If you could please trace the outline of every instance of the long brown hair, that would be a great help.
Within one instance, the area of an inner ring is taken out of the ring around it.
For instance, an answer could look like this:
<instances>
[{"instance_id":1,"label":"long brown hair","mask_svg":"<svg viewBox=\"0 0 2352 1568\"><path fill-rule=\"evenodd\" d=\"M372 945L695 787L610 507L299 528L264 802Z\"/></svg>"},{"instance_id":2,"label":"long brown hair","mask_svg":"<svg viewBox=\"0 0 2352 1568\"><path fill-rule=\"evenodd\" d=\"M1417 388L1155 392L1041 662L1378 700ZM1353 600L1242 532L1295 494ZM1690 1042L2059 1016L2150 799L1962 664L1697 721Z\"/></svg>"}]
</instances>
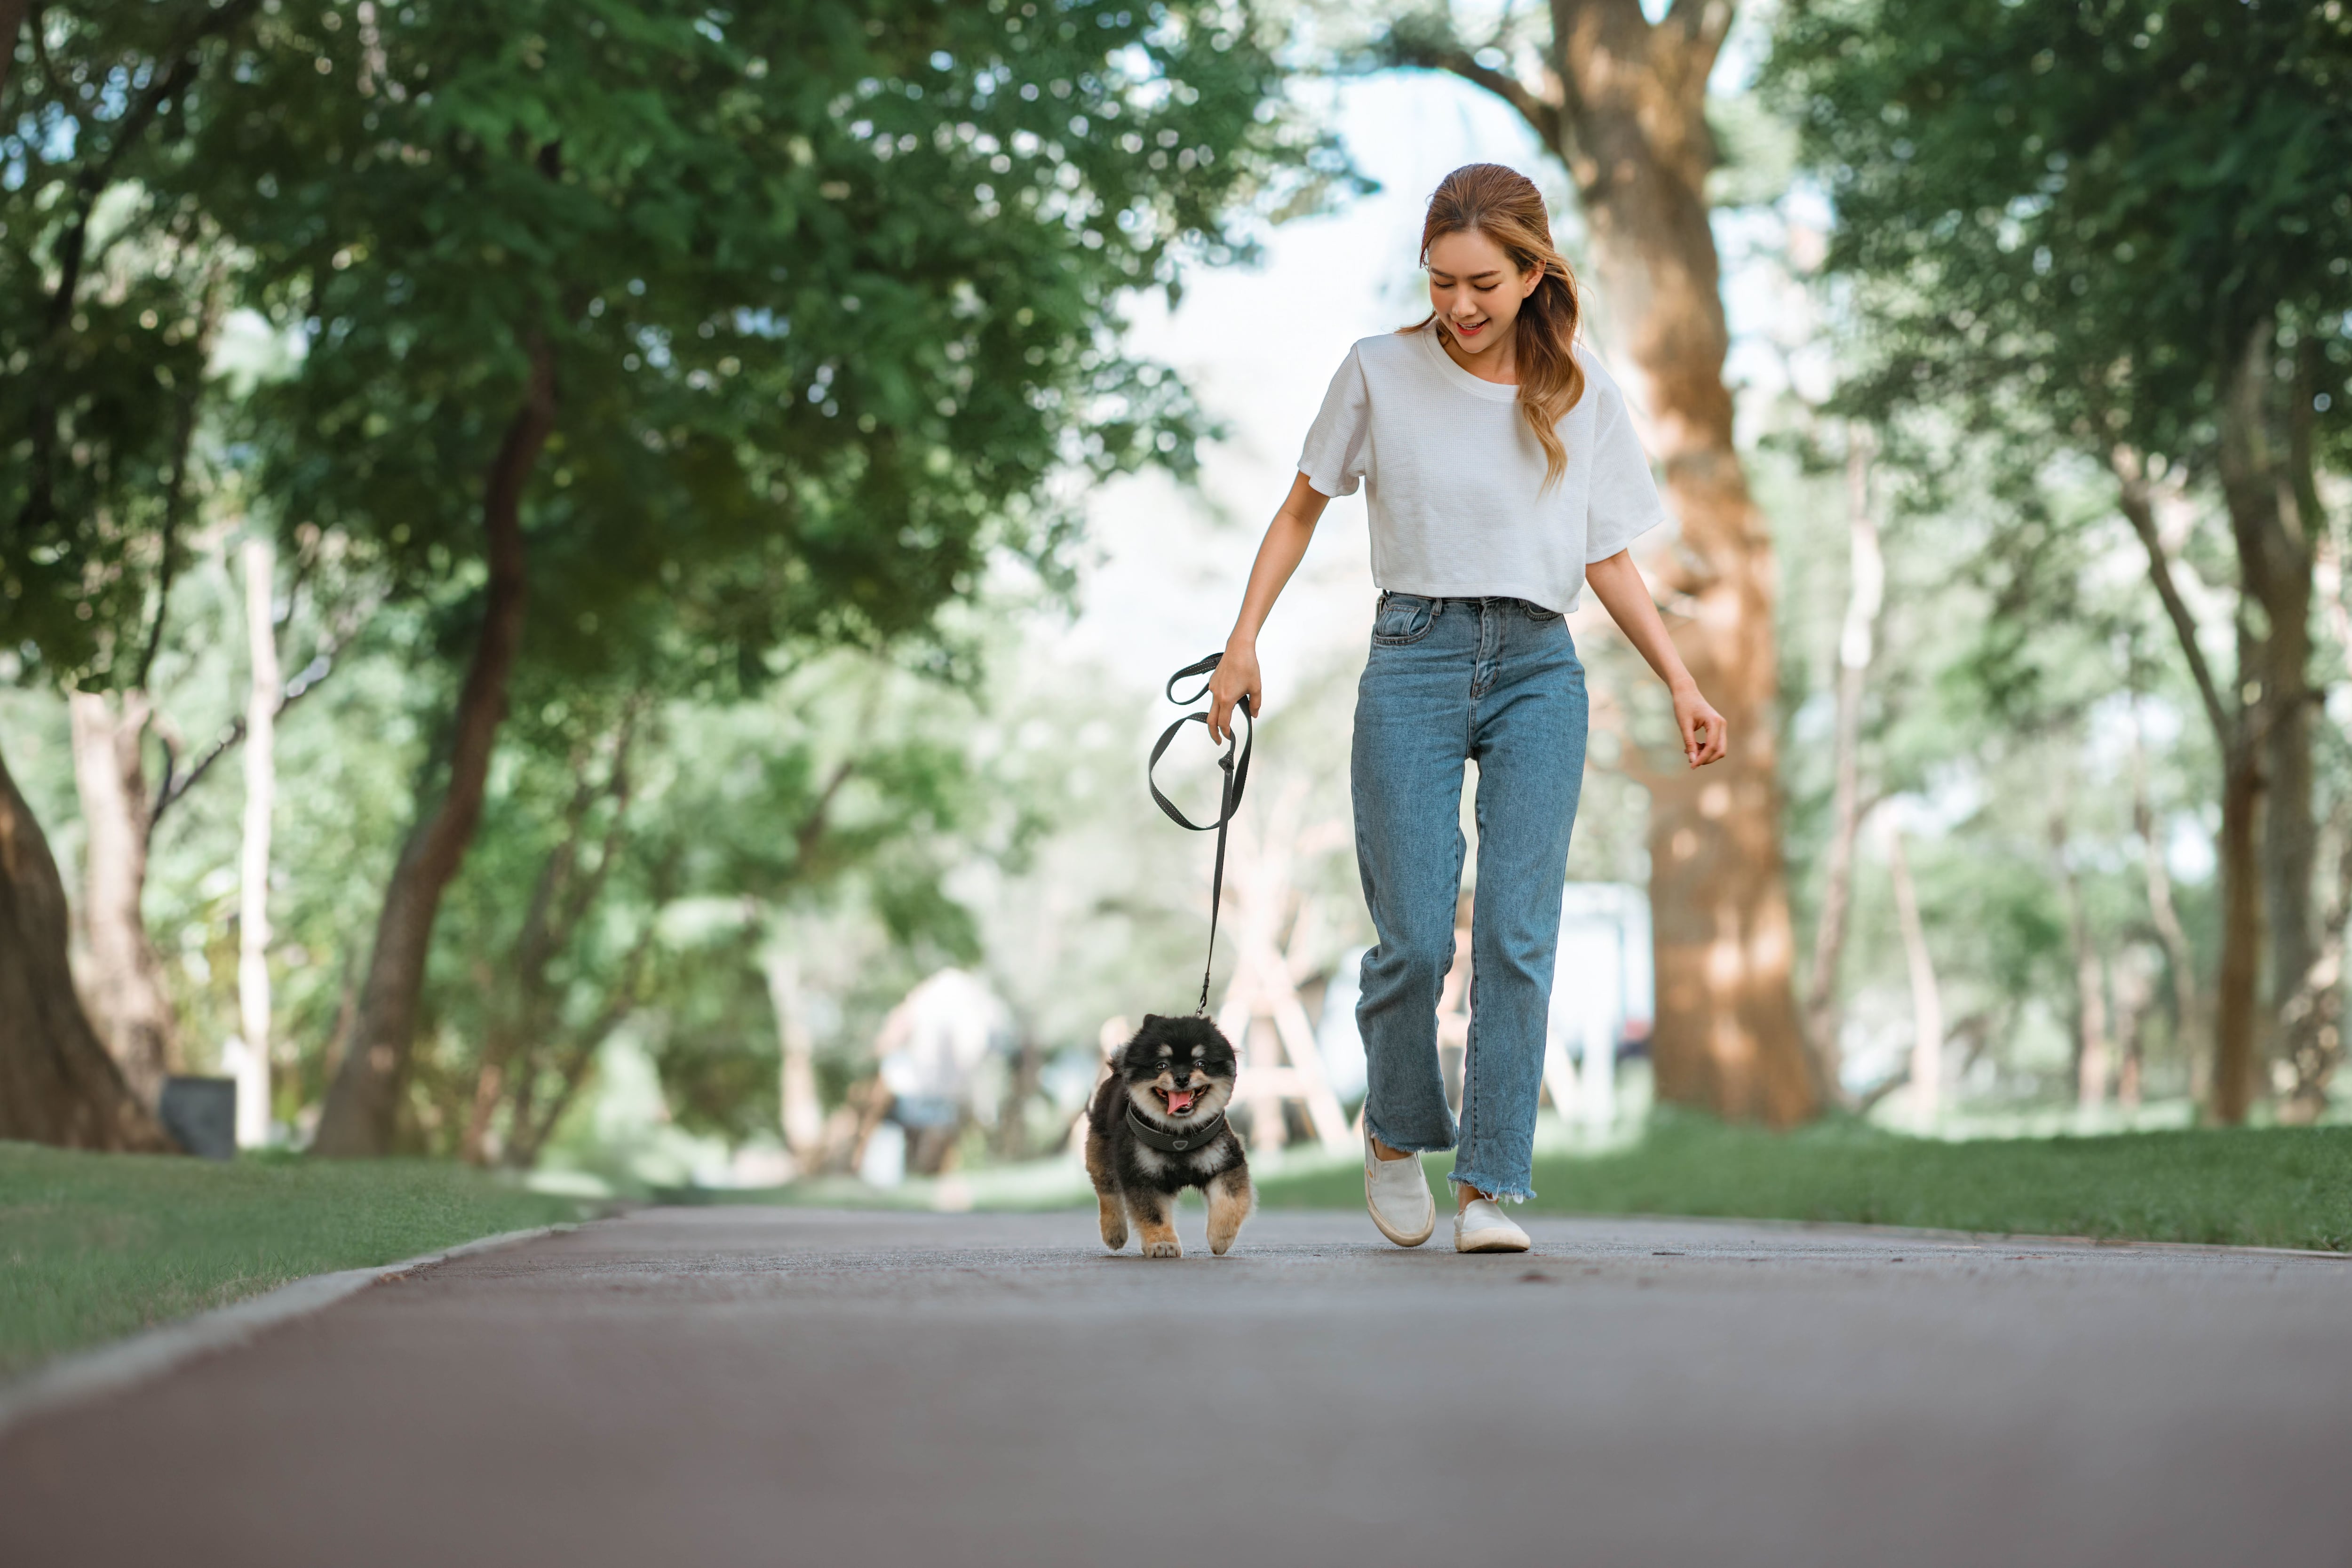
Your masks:
<instances>
[{"instance_id":1,"label":"long brown hair","mask_svg":"<svg viewBox=\"0 0 2352 1568\"><path fill-rule=\"evenodd\" d=\"M1429 201L1422 239L1420 258L1425 267L1431 245L1445 235L1476 229L1494 241L1522 273L1541 270L1541 281L1521 305L1515 331L1515 355L1519 373L1517 405L1547 458L1547 489L1565 474L1567 456L1555 426L1580 401L1586 378L1572 351L1580 319L1580 301L1572 271L1552 243L1547 210L1536 184L1516 171L1495 163L1474 163L1456 169L1442 182ZM1437 320L1435 311L1402 331L1419 331Z\"/></svg>"}]
</instances>

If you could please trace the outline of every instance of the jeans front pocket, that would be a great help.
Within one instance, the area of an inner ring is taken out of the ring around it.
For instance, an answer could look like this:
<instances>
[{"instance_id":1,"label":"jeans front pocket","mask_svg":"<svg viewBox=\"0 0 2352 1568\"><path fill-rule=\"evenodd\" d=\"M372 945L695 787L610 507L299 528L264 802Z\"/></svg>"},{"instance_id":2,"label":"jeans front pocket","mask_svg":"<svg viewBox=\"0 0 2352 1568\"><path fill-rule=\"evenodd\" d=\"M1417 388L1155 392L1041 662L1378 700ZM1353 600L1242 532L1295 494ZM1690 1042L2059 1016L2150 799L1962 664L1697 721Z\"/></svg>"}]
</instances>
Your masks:
<instances>
[{"instance_id":1,"label":"jeans front pocket","mask_svg":"<svg viewBox=\"0 0 2352 1568\"><path fill-rule=\"evenodd\" d=\"M1530 601L1520 600L1523 609L1529 619L1538 621L1557 621L1562 619L1562 613L1536 604Z\"/></svg>"},{"instance_id":2,"label":"jeans front pocket","mask_svg":"<svg viewBox=\"0 0 2352 1568\"><path fill-rule=\"evenodd\" d=\"M1374 645L1394 647L1411 645L1426 637L1433 626L1438 606L1435 601L1416 595L1399 593L1382 594L1371 634Z\"/></svg>"}]
</instances>

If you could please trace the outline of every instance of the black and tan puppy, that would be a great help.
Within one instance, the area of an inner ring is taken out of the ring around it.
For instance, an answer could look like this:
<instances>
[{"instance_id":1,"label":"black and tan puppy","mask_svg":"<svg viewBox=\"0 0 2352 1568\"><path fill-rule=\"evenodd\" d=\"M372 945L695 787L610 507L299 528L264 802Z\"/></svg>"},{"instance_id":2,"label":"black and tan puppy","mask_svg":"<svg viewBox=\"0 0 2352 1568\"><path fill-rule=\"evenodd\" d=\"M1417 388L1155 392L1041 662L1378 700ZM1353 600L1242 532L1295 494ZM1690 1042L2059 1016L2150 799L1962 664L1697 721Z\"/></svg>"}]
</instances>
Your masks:
<instances>
[{"instance_id":1,"label":"black and tan puppy","mask_svg":"<svg viewBox=\"0 0 2352 1568\"><path fill-rule=\"evenodd\" d=\"M1086 1163L1098 1197L1102 1239L1114 1251L1125 1247L1131 1215L1146 1258L1181 1257L1172 1218L1177 1195L1186 1187L1203 1188L1208 1208L1208 1238L1213 1253L1224 1255L1255 1203L1242 1144L1225 1118L1238 1072L1234 1048L1208 1018L1146 1016L1141 1029L1117 1052L1090 1107Z\"/></svg>"}]
</instances>

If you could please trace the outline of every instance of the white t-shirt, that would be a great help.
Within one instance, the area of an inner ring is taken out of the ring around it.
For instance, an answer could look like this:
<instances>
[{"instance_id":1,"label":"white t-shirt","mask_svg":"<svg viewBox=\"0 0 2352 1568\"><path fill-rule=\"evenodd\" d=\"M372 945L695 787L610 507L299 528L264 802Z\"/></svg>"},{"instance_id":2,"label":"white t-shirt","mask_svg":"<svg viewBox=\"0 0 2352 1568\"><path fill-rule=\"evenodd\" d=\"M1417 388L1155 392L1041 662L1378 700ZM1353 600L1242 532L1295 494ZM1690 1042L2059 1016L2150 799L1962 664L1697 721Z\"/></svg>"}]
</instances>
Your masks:
<instances>
[{"instance_id":1,"label":"white t-shirt","mask_svg":"<svg viewBox=\"0 0 2352 1568\"><path fill-rule=\"evenodd\" d=\"M1449 358L1433 324L1418 331L1360 339L1331 382L1297 464L1312 487L1328 498L1351 494L1368 479L1372 576L1380 588L1433 597L1512 596L1565 613L1578 606L1586 564L1612 555L1668 517L1630 421L1623 393L1599 361L1580 343L1575 350L1586 378L1584 394L1557 426L1568 460L1560 481L1545 490L1546 456L1518 408L1517 386L1482 381Z\"/></svg>"}]
</instances>

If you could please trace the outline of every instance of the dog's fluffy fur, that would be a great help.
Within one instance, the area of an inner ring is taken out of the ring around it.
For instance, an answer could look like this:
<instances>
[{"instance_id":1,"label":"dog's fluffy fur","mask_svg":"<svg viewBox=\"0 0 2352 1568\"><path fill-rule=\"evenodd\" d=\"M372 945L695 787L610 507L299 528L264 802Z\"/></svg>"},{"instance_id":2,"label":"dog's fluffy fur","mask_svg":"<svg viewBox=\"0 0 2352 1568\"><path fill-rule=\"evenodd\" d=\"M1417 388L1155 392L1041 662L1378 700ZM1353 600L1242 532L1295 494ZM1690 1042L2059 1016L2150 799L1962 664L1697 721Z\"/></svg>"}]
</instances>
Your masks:
<instances>
[{"instance_id":1,"label":"dog's fluffy fur","mask_svg":"<svg viewBox=\"0 0 2352 1568\"><path fill-rule=\"evenodd\" d=\"M1181 1258L1181 1247L1171 1222L1177 1195L1186 1187L1202 1188L1208 1207L1208 1238L1213 1253L1225 1254L1255 1202L1244 1152L1228 1121L1199 1147L1181 1152L1162 1152L1139 1140L1125 1117L1130 1104L1147 1125L1176 1136L1208 1124L1231 1104L1237 1071L1235 1049L1207 1018L1149 1016L1137 1034L1116 1053L1090 1106L1086 1163L1097 1195L1104 1244L1115 1251L1125 1247L1131 1216L1146 1258Z\"/></svg>"}]
</instances>

